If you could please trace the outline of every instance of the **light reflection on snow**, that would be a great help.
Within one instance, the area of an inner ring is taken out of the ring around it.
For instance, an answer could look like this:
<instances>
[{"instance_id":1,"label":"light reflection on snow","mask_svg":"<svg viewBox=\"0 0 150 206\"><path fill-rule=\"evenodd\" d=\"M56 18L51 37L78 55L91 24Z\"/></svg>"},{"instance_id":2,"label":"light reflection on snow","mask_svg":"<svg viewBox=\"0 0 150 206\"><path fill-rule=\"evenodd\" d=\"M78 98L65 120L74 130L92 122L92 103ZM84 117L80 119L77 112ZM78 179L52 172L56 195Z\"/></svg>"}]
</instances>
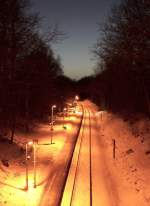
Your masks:
<instances>
[{"instance_id":1,"label":"light reflection on snow","mask_svg":"<svg viewBox=\"0 0 150 206\"><path fill-rule=\"evenodd\" d=\"M48 124L42 124L37 126L37 131L38 136L34 135L31 139L37 139L39 140L37 148L37 179L36 183L37 187L34 189L33 168L33 154L31 151L31 157L29 161L28 160L29 165L28 186L28 190L26 190L26 181L25 156L24 154L16 160L15 158L15 164L11 164L8 170L10 170L9 175L6 180L2 183L0 188L3 199L0 199L0 206L6 199L7 201L6 206L36 206L39 204L43 191L51 166L51 161L56 159L59 156L60 152L64 146L66 139L71 136L74 131L73 125L77 125L80 121L79 116L74 114L72 116L71 114L65 117L67 129L65 130L62 129L62 124L55 123L53 133L53 144L50 144L51 133L50 128ZM20 139L22 134L18 135L20 142ZM14 153L17 151L13 149ZM49 143L47 145L44 143Z\"/></svg>"},{"instance_id":2,"label":"light reflection on snow","mask_svg":"<svg viewBox=\"0 0 150 206\"><path fill-rule=\"evenodd\" d=\"M72 126L69 122L67 125L67 130L69 133L72 129Z\"/></svg>"},{"instance_id":3,"label":"light reflection on snow","mask_svg":"<svg viewBox=\"0 0 150 206\"><path fill-rule=\"evenodd\" d=\"M77 118L74 116L70 116L70 120L73 121Z\"/></svg>"}]
</instances>

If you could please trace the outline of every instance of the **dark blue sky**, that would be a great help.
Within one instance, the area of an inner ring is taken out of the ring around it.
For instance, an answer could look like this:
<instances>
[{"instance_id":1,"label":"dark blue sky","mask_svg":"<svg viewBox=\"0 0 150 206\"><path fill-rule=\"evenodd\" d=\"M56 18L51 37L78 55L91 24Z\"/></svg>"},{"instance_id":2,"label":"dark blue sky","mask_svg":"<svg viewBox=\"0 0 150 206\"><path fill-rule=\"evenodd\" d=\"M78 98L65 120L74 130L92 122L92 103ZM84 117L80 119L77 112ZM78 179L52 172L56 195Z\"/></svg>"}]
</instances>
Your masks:
<instances>
[{"instance_id":1,"label":"dark blue sky","mask_svg":"<svg viewBox=\"0 0 150 206\"><path fill-rule=\"evenodd\" d=\"M97 33L98 28L97 23L103 23L110 12L112 5L117 4L120 0L32 0L34 5L33 6L37 12L38 10L41 16L45 17L43 24L43 28L53 25L58 24L60 30L67 34L68 38L61 43L53 46L55 53L61 55L62 63L64 67L64 71L67 76L78 79L84 76L90 75L93 71L94 66L96 62L91 60L93 56L91 49L93 45L96 41L98 37L98 31Z\"/></svg>"}]
</instances>

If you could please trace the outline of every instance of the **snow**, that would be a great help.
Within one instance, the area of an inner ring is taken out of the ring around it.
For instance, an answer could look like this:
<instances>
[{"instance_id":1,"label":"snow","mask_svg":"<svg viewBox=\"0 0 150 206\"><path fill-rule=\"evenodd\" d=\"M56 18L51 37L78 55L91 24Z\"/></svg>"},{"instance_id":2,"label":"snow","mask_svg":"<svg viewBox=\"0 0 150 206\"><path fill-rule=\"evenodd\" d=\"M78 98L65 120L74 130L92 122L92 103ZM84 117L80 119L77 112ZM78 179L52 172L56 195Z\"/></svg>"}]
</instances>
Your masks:
<instances>
[{"instance_id":1,"label":"snow","mask_svg":"<svg viewBox=\"0 0 150 206\"><path fill-rule=\"evenodd\" d=\"M150 135L149 131L150 121L138 114L137 117L133 116L127 119L115 114L113 114L107 111L99 111L97 107L87 100L83 103L85 108L91 111L92 127L92 193L92 205L96 206L100 205L107 206L146 206L150 206L150 189L149 185L150 181L149 177L150 171L150 156L149 152L150 139ZM88 185L89 181L89 177L87 174L89 171L88 167L89 160L85 151L88 144L88 133L84 137L86 140L83 145L83 153L80 160L79 173L77 177L72 205L90 205L89 200L89 189ZM70 205L69 200L71 196L72 187L76 165L75 161L77 154L75 154L73 159L69 177L68 178L61 206L65 206ZM114 139L116 144L115 159L113 155L113 143Z\"/></svg>"},{"instance_id":2,"label":"snow","mask_svg":"<svg viewBox=\"0 0 150 206\"><path fill-rule=\"evenodd\" d=\"M146 206L150 205L150 186L149 188L150 180L150 155L146 155L146 151L150 150L150 135L149 131L150 125L150 121L137 115L137 119L130 118L127 120L109 112L105 112L102 117L102 120L99 116L100 131L101 133L100 138L104 145L104 155L107 160L106 168L108 172L108 174L113 180L112 190L115 190L117 202L113 205L126 206L141 206L139 205ZM116 142L116 157L117 158L113 159L113 138Z\"/></svg>"},{"instance_id":3,"label":"snow","mask_svg":"<svg viewBox=\"0 0 150 206\"><path fill-rule=\"evenodd\" d=\"M93 156L92 163L93 191L94 206L104 205L105 206L150 206L150 121L140 114L127 116L126 118L106 111L100 111L97 106L88 101L86 101L82 104L91 111L93 128L92 131L92 152ZM51 144L51 133L49 123L37 123L34 131L28 134L24 134L18 131L15 136L15 143L11 145L8 141L0 140L0 160L8 160L9 167L5 166L0 161L0 206L34 206L42 204L42 197L43 193L46 193L46 189L57 183L59 184L57 176L61 170L53 174L54 168L61 167L61 164L66 161L66 153L69 149L71 144L71 139L76 132L80 121L81 114L81 110L66 117L65 118L65 124L68 128L63 130L63 117L57 117L54 127L52 139L53 144ZM29 188L27 192L25 188L26 183L25 178L25 143L30 140L38 140L37 151L37 180L36 178L37 187L33 189L33 150L29 151L31 158L29 161ZM115 140L116 146L115 160L113 157L113 140ZM82 156L82 161L85 165L86 160ZM84 172L83 170L80 179L84 176ZM84 183L86 183L87 179L85 174ZM49 201L47 194L45 201Z\"/></svg>"},{"instance_id":4,"label":"snow","mask_svg":"<svg viewBox=\"0 0 150 206\"><path fill-rule=\"evenodd\" d=\"M6 139L4 141L0 141L0 160L4 159L9 161L9 167L4 166L1 161L0 164L0 205L10 206L35 206L40 204L43 193L45 189L45 186L51 177L52 168L56 165L61 156L61 154L68 139L73 136L77 129L80 119L81 114L71 113L63 119L62 117L57 117L56 123L54 125L54 131L50 131L49 123L37 123L32 133L25 134L18 131L15 136L14 143L10 144ZM33 171L33 150L32 146L28 146L29 152L28 152L31 157L28 161L29 179L29 187L28 191L25 190L26 182L26 175L25 152L25 147L26 143L32 140L38 140L38 144L36 147L36 157L37 161L36 166L36 188L33 187L34 180ZM64 121L67 128L66 131L63 127ZM52 145L51 142L51 134L52 136Z\"/></svg>"}]
</instances>

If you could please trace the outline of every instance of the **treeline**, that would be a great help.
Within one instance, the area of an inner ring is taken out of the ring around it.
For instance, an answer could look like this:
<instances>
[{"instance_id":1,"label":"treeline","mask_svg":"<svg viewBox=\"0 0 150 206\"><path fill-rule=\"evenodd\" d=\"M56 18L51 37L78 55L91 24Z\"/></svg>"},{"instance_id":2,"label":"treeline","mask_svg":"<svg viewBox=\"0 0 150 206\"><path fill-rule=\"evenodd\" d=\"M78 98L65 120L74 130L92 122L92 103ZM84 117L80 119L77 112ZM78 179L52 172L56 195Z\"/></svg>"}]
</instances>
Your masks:
<instances>
[{"instance_id":1,"label":"treeline","mask_svg":"<svg viewBox=\"0 0 150 206\"><path fill-rule=\"evenodd\" d=\"M11 140L12 142L16 126L23 121L27 131L33 118L41 118L46 115L49 115L50 109L50 105L59 102L63 103L65 100L67 92L64 93L63 88L59 88L59 83L60 75L63 80L63 69L59 58L56 58L50 45L52 41L59 41L62 37L62 33L58 31L57 27L47 32L44 36L39 33L41 20L39 14L31 12L31 5L29 0L0 0L0 130L0 135L2 135L2 130L9 129L11 130Z\"/></svg>"},{"instance_id":2,"label":"treeline","mask_svg":"<svg viewBox=\"0 0 150 206\"><path fill-rule=\"evenodd\" d=\"M99 25L100 36L94 48L94 53L98 62L96 73L93 77L87 77L79 81L79 86L81 89L82 96L88 96L99 105L101 108L119 112L123 111L142 112L150 116L150 0L122 0L120 4L113 9L107 21L103 26Z\"/></svg>"}]
</instances>

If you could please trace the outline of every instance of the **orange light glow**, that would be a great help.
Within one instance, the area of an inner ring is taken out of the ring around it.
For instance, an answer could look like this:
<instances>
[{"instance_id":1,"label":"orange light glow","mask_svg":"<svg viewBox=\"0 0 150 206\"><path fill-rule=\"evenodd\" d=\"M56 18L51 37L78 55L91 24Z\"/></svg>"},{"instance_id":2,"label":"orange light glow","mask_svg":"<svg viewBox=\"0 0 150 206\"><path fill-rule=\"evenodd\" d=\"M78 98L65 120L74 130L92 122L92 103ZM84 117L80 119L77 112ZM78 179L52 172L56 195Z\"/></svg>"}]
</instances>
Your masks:
<instances>
[{"instance_id":1,"label":"orange light glow","mask_svg":"<svg viewBox=\"0 0 150 206\"><path fill-rule=\"evenodd\" d=\"M79 100L79 96L77 94L75 97L75 100Z\"/></svg>"},{"instance_id":2,"label":"orange light glow","mask_svg":"<svg viewBox=\"0 0 150 206\"><path fill-rule=\"evenodd\" d=\"M29 141L28 144L28 145L32 145L33 143L33 141Z\"/></svg>"}]
</instances>

